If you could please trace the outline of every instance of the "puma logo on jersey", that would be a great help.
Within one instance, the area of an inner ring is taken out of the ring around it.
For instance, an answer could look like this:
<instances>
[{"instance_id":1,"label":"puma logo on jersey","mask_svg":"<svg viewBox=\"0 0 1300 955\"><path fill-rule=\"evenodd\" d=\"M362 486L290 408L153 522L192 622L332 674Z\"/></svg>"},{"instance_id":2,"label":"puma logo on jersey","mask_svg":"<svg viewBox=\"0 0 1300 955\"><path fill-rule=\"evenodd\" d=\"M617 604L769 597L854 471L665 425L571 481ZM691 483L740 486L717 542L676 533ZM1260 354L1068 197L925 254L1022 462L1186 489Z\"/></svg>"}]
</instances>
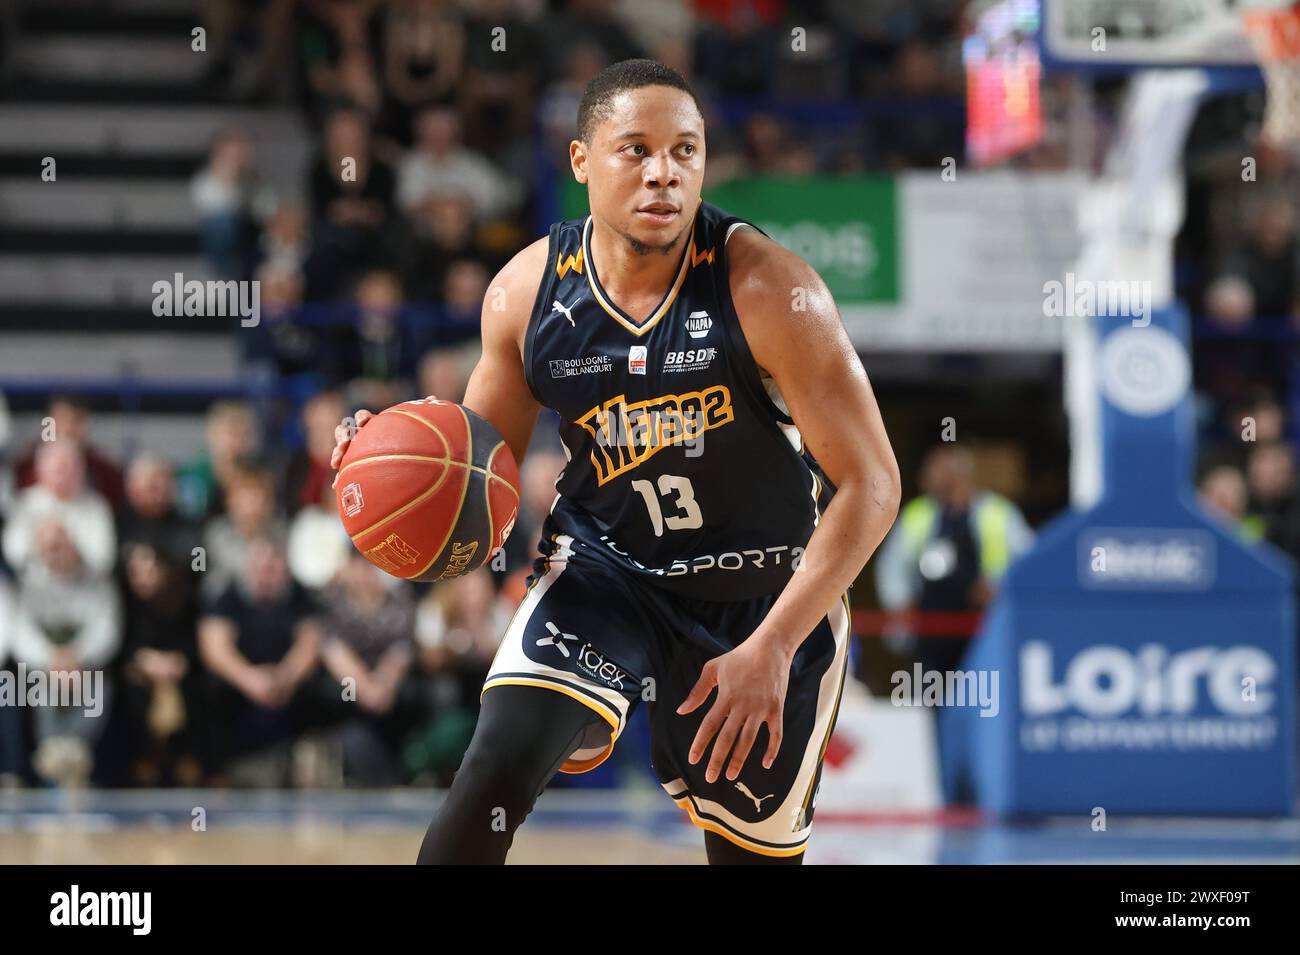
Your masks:
<instances>
[{"instance_id":1,"label":"puma logo on jersey","mask_svg":"<svg viewBox=\"0 0 1300 955\"><path fill-rule=\"evenodd\" d=\"M666 447L692 442L706 431L724 426L735 418L730 389L723 385L714 385L699 391L671 394L628 404L625 395L620 395L590 410L575 421L590 434L597 445L590 455L599 486L637 467Z\"/></svg>"},{"instance_id":2,"label":"puma logo on jersey","mask_svg":"<svg viewBox=\"0 0 1300 955\"><path fill-rule=\"evenodd\" d=\"M582 299L581 295L570 306L566 307L557 300L553 300L552 312L560 312L566 317L572 326L576 328L576 324L572 316L571 311Z\"/></svg>"},{"instance_id":3,"label":"puma logo on jersey","mask_svg":"<svg viewBox=\"0 0 1300 955\"><path fill-rule=\"evenodd\" d=\"M757 796L741 781L737 780L735 783L736 788L744 795L754 802L756 808L756 812L761 813L762 809L762 802L770 798L774 798L774 794L769 794L762 797Z\"/></svg>"}]
</instances>

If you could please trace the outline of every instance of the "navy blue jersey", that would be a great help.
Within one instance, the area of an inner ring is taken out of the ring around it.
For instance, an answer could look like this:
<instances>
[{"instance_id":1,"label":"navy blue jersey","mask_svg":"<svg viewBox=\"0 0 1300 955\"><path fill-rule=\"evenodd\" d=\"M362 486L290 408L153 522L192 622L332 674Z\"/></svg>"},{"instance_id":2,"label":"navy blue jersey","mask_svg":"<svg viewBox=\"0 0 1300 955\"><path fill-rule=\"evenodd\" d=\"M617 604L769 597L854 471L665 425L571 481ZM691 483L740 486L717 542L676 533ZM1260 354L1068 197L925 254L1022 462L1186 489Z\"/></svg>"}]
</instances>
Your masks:
<instances>
[{"instance_id":1,"label":"navy blue jersey","mask_svg":"<svg viewBox=\"0 0 1300 955\"><path fill-rule=\"evenodd\" d=\"M558 222L550 231L547 265L526 333L523 365L530 390L543 406L556 410L568 462L556 485L559 492L543 531L543 555L563 536L583 552L683 596L714 600L745 600L781 590L795 570L823 506L824 482L769 379L763 377L745 341L731 300L727 272L727 239L744 222L708 204L701 204L676 277L658 307L646 317L625 314L603 291L590 256L591 217Z\"/></svg>"}]
</instances>

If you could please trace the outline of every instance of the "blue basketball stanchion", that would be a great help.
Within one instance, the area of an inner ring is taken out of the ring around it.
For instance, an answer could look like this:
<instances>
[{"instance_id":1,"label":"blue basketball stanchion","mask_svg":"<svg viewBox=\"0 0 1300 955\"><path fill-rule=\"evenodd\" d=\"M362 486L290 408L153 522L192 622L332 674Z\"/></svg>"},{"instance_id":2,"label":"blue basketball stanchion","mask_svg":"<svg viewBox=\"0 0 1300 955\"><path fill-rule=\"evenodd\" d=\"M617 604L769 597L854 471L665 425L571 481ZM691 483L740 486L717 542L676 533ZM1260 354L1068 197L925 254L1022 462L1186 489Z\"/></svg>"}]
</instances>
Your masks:
<instances>
[{"instance_id":1,"label":"blue basketball stanchion","mask_svg":"<svg viewBox=\"0 0 1300 955\"><path fill-rule=\"evenodd\" d=\"M1001 815L1071 813L1271 815L1292 813L1296 798L1296 628L1291 559L1266 544L1251 544L1199 505L1192 489L1194 432L1185 316L1178 310L1156 311L1144 328L1125 318L1097 318L1104 492L1095 507L1063 514L1042 530L1034 548L1012 567L963 664L967 670L999 670L1002 703L996 717L982 717L976 708L949 707L940 711L941 729L953 743L945 776L968 770L981 807Z\"/></svg>"}]
</instances>

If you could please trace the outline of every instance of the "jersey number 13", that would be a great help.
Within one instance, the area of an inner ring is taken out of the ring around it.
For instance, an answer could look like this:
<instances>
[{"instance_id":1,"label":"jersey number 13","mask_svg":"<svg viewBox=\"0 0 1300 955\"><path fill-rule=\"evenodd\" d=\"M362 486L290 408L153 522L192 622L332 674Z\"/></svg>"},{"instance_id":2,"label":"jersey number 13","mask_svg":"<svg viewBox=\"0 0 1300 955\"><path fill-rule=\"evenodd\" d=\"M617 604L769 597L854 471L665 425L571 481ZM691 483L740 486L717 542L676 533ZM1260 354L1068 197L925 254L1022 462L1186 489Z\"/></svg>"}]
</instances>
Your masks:
<instances>
[{"instance_id":1,"label":"jersey number 13","mask_svg":"<svg viewBox=\"0 0 1300 955\"><path fill-rule=\"evenodd\" d=\"M665 526L670 530L694 529L702 526L702 516L699 505L695 499L692 484L688 477L666 474L658 477L658 495L652 482L644 479L633 481L630 486L644 498L656 538L662 536ZM661 496L666 499L673 494L677 495L670 502L679 512L665 516L660 501Z\"/></svg>"}]
</instances>

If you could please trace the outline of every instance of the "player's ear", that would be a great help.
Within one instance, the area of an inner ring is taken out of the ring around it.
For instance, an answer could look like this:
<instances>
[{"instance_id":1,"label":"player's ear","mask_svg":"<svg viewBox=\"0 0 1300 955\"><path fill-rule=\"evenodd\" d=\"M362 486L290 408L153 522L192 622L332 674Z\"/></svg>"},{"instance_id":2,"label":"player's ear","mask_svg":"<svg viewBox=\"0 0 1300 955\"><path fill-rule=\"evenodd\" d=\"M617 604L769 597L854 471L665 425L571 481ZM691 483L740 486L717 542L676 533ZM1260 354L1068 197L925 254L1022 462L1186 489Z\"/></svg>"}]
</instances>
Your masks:
<instances>
[{"instance_id":1,"label":"player's ear","mask_svg":"<svg viewBox=\"0 0 1300 955\"><path fill-rule=\"evenodd\" d=\"M570 154L571 168L576 181L581 184L587 184L587 174L586 170L587 154L584 144L576 139L570 142Z\"/></svg>"}]
</instances>

